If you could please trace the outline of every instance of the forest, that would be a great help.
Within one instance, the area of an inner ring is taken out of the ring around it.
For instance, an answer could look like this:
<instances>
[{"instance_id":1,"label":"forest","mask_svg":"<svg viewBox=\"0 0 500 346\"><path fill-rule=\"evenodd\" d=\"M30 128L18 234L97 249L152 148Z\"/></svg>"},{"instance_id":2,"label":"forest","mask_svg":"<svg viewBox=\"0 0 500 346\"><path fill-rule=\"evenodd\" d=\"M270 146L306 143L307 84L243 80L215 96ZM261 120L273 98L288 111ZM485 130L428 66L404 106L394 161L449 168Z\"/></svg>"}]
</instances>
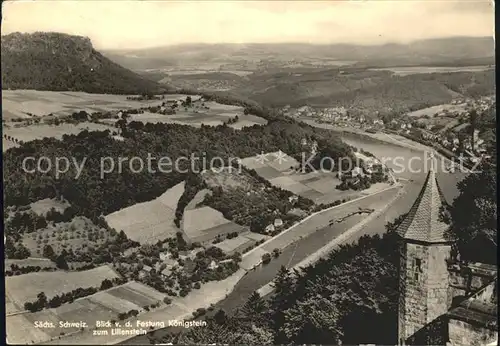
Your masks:
<instances>
[{"instance_id":1,"label":"forest","mask_svg":"<svg viewBox=\"0 0 500 346\"><path fill-rule=\"evenodd\" d=\"M95 220L101 216L140 202L149 201L186 178L186 174L179 172L191 170L190 162L180 161L179 170L167 173L149 172L146 168L138 173L125 164L121 173L117 169L101 178L101 158L111 157L112 159L139 157L146 163L148 154L153 158L167 157L174 161L180 157L205 156L208 161L215 157L224 159L249 157L261 152L275 152L279 150L298 157L303 148L300 141L304 138L317 141L324 153L329 155L336 161L341 157L352 156L352 149L326 130L318 129L290 120L273 120L265 126L253 126L239 131L226 126L193 128L189 126L173 124L148 124L141 126L134 122L127 124L122 129L125 141L117 141L110 136L109 131L97 132L84 131L76 135L64 135L62 139L46 138L25 143L19 147L9 149L4 155L4 205L24 205L46 198L63 197L72 205L73 215L83 215ZM75 179L77 169L73 167L56 179L54 171L29 173L23 172L23 159L31 156L37 160L41 157L49 157L53 163L56 157L64 157L81 162L86 159L85 166L80 176Z\"/></svg>"}]
</instances>

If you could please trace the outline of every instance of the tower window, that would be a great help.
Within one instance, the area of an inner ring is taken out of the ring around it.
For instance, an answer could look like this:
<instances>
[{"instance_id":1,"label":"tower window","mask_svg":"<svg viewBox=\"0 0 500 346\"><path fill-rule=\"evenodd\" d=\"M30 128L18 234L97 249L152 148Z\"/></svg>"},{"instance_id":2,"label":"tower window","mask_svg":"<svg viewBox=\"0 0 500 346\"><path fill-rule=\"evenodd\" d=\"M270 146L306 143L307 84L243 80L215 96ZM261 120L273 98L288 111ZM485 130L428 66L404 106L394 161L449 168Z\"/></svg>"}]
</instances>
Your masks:
<instances>
[{"instance_id":1,"label":"tower window","mask_svg":"<svg viewBox=\"0 0 500 346\"><path fill-rule=\"evenodd\" d=\"M414 258L413 273L413 277L415 281L418 281L421 273L422 273L421 263L421 259L417 259L419 258L415 259Z\"/></svg>"}]
</instances>

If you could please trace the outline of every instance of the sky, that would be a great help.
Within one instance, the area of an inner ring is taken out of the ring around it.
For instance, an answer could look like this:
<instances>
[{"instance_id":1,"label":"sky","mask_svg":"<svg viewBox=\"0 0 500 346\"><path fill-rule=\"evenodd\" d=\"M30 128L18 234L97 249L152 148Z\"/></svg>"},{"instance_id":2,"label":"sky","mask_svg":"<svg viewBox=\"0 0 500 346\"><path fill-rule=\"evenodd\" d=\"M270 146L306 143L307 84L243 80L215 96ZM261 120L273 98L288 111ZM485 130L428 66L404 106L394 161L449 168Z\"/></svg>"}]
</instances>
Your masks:
<instances>
[{"instance_id":1,"label":"sky","mask_svg":"<svg viewBox=\"0 0 500 346\"><path fill-rule=\"evenodd\" d=\"M420 39L455 36L494 36L494 8L490 0L397 0L389 1L377 0L343 1L193 1L59 0L16 0L4 2L2 10L2 35L14 32L54 31L90 37L96 49L136 49L186 43L269 43L292 42L325 44L331 43L380 44L392 42L404 43Z\"/></svg>"}]
</instances>

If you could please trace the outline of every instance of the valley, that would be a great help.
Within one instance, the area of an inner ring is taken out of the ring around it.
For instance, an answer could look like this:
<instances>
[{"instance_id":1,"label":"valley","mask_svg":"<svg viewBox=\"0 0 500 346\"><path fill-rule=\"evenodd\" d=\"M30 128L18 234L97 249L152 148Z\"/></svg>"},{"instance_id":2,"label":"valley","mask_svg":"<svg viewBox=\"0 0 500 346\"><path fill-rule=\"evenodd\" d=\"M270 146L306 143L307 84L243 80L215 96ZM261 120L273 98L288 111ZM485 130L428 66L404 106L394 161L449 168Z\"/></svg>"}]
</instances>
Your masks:
<instances>
[{"instance_id":1,"label":"valley","mask_svg":"<svg viewBox=\"0 0 500 346\"><path fill-rule=\"evenodd\" d=\"M304 275L333 259L336 253L363 244L380 244L381 249L369 249L371 267L362 269L384 277L392 275L391 255L382 242L393 236L386 229L411 208L428 176L427 153L436 151L437 163L451 162L430 145L446 134L460 126L478 126L478 133L462 131L460 149L491 161L494 153L484 140L474 148L475 138L494 132L491 119L495 117L495 77L489 43L485 38L425 40L412 44L372 46L285 44L233 44L160 47L135 51L97 51L87 37L38 32L33 34L14 33L2 36L2 104L7 337L10 343L59 344L142 344L168 340L172 332L191 333L185 328L164 326L167 319L212 321L217 315L236 319L256 291L273 300L270 288L283 273L294 268ZM468 176L467 172L435 172L445 198L451 205L460 192L456 185ZM109 325L134 326L147 319L155 325L141 329L140 336L112 334ZM82 166L63 170L41 167L40 160L54 161L62 158L83 162ZM476 48L474 55L458 53L456 43ZM393 298L380 287L376 298L366 297L367 302ZM37 327L35 321L45 321L53 327ZM411 127L423 129L416 137ZM427 127L441 127L432 133ZM388 309L385 302L376 308ZM81 324L59 325L66 321Z\"/></svg>"}]
</instances>

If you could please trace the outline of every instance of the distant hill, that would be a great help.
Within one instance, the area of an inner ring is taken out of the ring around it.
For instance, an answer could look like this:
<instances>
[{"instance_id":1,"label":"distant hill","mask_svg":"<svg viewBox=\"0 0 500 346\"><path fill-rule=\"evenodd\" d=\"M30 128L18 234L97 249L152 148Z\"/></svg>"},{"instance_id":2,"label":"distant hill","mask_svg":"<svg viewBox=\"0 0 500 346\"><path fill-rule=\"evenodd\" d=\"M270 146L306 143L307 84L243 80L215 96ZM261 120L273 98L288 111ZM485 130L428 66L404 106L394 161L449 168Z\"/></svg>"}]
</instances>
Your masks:
<instances>
[{"instance_id":1,"label":"distant hill","mask_svg":"<svg viewBox=\"0 0 500 346\"><path fill-rule=\"evenodd\" d=\"M167 87L140 76L110 60L94 49L89 38L58 33L51 33L38 32L31 34L13 33L1 37L1 63L2 89L29 89L63 91L83 91L91 93L110 93L131 94L167 91Z\"/></svg>"},{"instance_id":2,"label":"distant hill","mask_svg":"<svg viewBox=\"0 0 500 346\"><path fill-rule=\"evenodd\" d=\"M389 71L375 71L354 69L350 70L346 68L339 74L339 69L323 70L295 75L287 73L252 75L248 83L231 91L236 94L247 95L251 99L265 106L281 107L286 105L297 106L309 105L315 107L342 106L360 110L366 110L368 113L378 111L382 113L394 111L399 112L404 112L446 103L457 97L474 97L493 94L495 90L495 71L491 69L486 71L466 72L416 74L399 76L393 74Z\"/></svg>"},{"instance_id":3,"label":"distant hill","mask_svg":"<svg viewBox=\"0 0 500 346\"><path fill-rule=\"evenodd\" d=\"M325 60L351 61L366 65L383 67L401 65L407 66L414 65L447 65L451 63L460 66L471 63L486 64L494 64L494 42L492 37L450 37L415 41L407 44L362 45L350 44L334 44L320 45L293 43L273 44L191 44L122 51L117 50L103 52L106 56L122 65L134 70L139 70L153 69L235 63L245 61L254 63L256 61L281 61L300 60L304 61ZM258 70L259 68L249 63L249 69Z\"/></svg>"}]
</instances>

